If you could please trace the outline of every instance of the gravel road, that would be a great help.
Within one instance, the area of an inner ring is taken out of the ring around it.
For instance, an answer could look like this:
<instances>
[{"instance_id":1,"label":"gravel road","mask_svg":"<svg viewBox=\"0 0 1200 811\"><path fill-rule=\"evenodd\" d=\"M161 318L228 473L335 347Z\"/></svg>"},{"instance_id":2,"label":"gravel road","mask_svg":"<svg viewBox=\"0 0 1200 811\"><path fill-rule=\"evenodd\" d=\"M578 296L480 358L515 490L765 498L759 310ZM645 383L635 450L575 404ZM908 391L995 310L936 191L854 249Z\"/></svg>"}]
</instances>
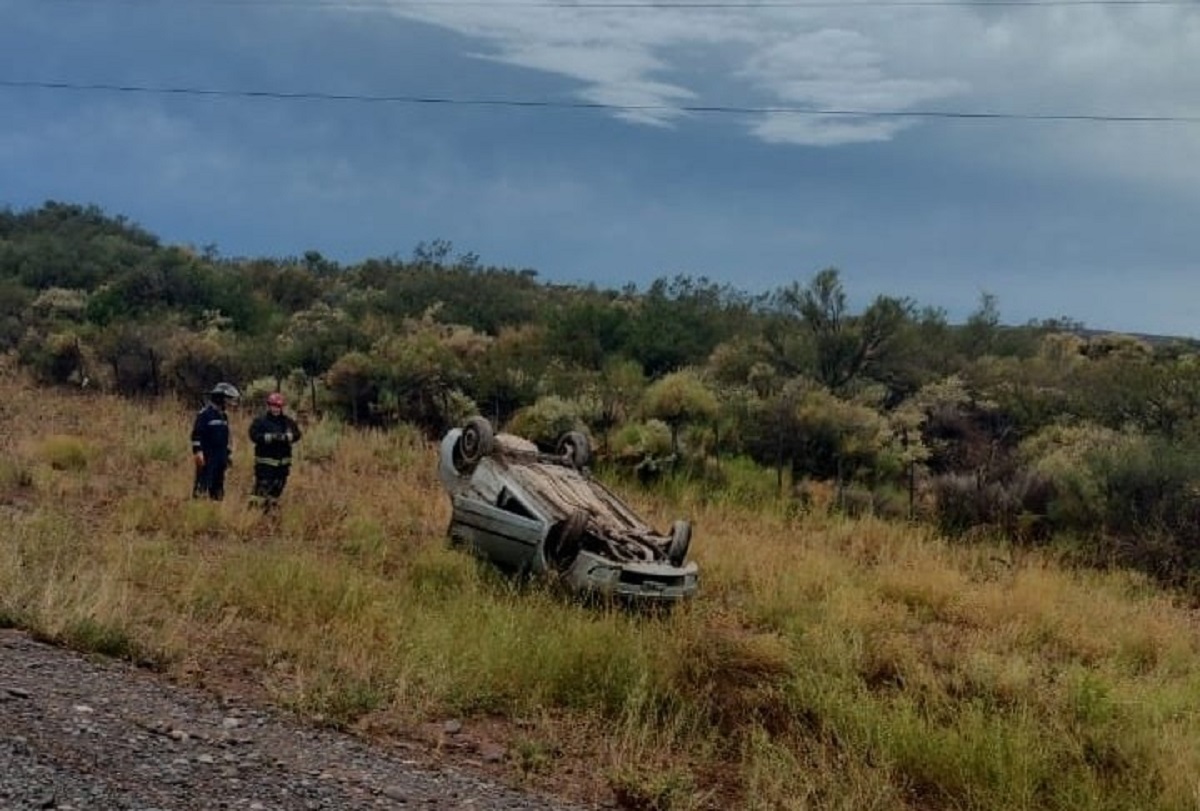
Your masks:
<instances>
[{"instance_id":1,"label":"gravel road","mask_svg":"<svg viewBox=\"0 0 1200 811\"><path fill-rule=\"evenodd\" d=\"M430 770L396 752L375 747L351 736L308 726L266 708L232 704L205 693L175 685L155 674L115 661L99 661L35 641L20 632L0 629L0 811L32 809L139 809L412 809L508 809L512 811L577 811L582 807L522 794L460 769Z\"/></svg>"}]
</instances>

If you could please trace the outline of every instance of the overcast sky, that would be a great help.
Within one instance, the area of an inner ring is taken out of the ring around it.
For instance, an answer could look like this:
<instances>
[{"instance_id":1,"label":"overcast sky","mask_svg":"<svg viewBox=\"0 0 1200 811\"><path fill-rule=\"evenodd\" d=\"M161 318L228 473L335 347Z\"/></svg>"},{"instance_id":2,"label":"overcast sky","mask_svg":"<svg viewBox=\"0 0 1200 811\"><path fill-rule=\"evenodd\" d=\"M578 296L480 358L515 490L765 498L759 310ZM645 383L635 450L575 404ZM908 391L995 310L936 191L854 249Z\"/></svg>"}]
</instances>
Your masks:
<instances>
[{"instance_id":1,"label":"overcast sky","mask_svg":"<svg viewBox=\"0 0 1200 811\"><path fill-rule=\"evenodd\" d=\"M1066 315L1094 328L1200 337L1200 1L1132 5L1040 0L1020 4L885 1L733 3L400 0L0 0L0 205L23 210L49 199L98 205L126 216L170 243L213 244L226 256L289 256L313 249L346 263L393 254L407 259L422 240L445 239L489 265L534 269L547 281L617 286L687 273L760 293L837 266L856 308L880 293L910 298L961 320L990 292L1008 323ZM22 82L227 91L225 95L38 88Z\"/></svg>"}]
</instances>

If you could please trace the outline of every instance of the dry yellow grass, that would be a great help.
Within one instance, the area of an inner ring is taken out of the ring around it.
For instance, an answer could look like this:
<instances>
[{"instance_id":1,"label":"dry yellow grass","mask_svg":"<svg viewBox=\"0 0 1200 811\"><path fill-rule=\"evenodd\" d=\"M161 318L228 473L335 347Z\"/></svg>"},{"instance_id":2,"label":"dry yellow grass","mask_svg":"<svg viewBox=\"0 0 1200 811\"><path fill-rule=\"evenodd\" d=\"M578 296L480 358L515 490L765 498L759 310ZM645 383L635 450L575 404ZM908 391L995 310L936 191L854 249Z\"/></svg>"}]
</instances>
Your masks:
<instances>
[{"instance_id":1,"label":"dry yellow grass","mask_svg":"<svg viewBox=\"0 0 1200 811\"><path fill-rule=\"evenodd\" d=\"M919 528L816 514L798 517L775 507L741 508L627 491L631 501L659 526L682 514L694 521L703 588L696 602L662 618L576 607L537 587L517 587L444 546L449 505L435 478L434 450L410 432L357 432L329 424L311 424L279 514L265 516L248 505L249 459L240 443L225 503L193 502L187 442L191 411L176 404L139 405L103 395L58 394L32 389L6 367L0 385L5 454L0 465L0 620L79 646L157 663L173 675L225 689L237 684L321 719L376 734L414 734L424 723L454 715L488 722L508 744L512 779L556 785L556 759L577 759L632 807L786 809L1200 809L1200 641L1195 613L1131 574L1068 571L1035 555L989 546L952 546ZM251 415L234 413L239 441Z\"/></svg>"}]
</instances>

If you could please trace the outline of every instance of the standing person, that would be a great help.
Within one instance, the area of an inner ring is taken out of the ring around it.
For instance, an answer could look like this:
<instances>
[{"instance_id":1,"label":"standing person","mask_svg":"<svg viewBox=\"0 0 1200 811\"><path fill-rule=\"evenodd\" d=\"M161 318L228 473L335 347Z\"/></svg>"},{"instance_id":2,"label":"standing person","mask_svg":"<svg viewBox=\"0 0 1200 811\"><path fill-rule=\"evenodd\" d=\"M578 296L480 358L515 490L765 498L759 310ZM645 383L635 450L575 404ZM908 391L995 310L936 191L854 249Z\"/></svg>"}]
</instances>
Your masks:
<instances>
[{"instance_id":1,"label":"standing person","mask_svg":"<svg viewBox=\"0 0 1200 811\"><path fill-rule=\"evenodd\" d=\"M261 501L265 509L270 509L282 494L290 472L293 444L301 439L301 431L295 420L284 413L285 399L281 393L273 392L266 399L267 410L252 421L249 431L249 436L255 447L254 471L255 477L253 498Z\"/></svg>"},{"instance_id":2,"label":"standing person","mask_svg":"<svg viewBox=\"0 0 1200 811\"><path fill-rule=\"evenodd\" d=\"M213 500L221 500L224 495L225 474L231 460L231 439L226 409L229 402L239 399L240 394L234 386L225 382L219 382L207 394L208 403L197 414L191 434L192 449L196 470L193 491L193 498L207 497Z\"/></svg>"}]
</instances>

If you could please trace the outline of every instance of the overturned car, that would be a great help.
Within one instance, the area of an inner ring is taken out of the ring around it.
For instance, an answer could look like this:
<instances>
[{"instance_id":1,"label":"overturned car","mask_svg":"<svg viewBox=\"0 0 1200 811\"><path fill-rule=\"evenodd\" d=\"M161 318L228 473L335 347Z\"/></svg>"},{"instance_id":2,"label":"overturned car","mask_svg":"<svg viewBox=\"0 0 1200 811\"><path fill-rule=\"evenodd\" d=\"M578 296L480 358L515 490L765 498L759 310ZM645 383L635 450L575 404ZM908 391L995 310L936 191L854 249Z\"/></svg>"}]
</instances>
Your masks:
<instances>
[{"instance_id":1,"label":"overturned car","mask_svg":"<svg viewBox=\"0 0 1200 811\"><path fill-rule=\"evenodd\" d=\"M682 519L674 522L669 533L658 533L587 470L591 450L586 435L571 431L561 438L554 453L543 452L533 442L511 434L495 433L486 418L476 417L445 434L440 447L439 476L452 501L450 540L508 571L555 576L570 592L583 597L608 597L638 602L669 603L694 595L698 585L698 566L686 560L691 538L691 525Z\"/></svg>"}]
</instances>

